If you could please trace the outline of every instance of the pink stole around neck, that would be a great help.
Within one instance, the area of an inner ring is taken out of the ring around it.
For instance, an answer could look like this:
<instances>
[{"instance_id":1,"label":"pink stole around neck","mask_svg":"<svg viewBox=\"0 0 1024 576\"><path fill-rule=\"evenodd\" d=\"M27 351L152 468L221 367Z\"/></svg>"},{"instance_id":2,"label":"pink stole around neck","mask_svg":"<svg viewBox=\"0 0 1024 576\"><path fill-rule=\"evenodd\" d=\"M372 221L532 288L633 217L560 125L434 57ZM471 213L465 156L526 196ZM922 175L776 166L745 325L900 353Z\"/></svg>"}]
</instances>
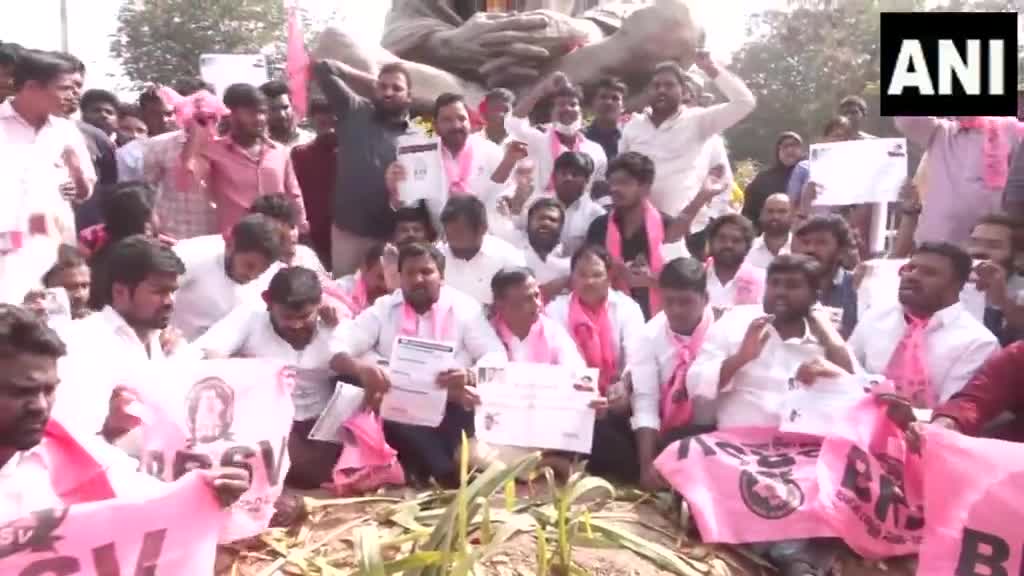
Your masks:
<instances>
[{"instance_id":1,"label":"pink stole around neck","mask_svg":"<svg viewBox=\"0 0 1024 576\"><path fill-rule=\"evenodd\" d=\"M688 424L692 416L693 406L686 387L686 375L704 340L707 331L714 319L713 312L706 306L700 322L689 337L679 335L672 331L666 317L665 322L669 340L675 345L676 360L673 372L667 380L662 383L660 399L661 432L676 428L680 428Z\"/></svg>"},{"instance_id":2,"label":"pink stole around neck","mask_svg":"<svg viewBox=\"0 0 1024 576\"><path fill-rule=\"evenodd\" d=\"M452 338L452 331L454 320L453 304L450 296L442 287L438 300L431 307L432 323L431 340L442 341ZM409 303L403 301L402 308L401 322L399 332L402 336L419 337L419 325L421 318Z\"/></svg>"},{"instance_id":3,"label":"pink stole around neck","mask_svg":"<svg viewBox=\"0 0 1024 576\"><path fill-rule=\"evenodd\" d=\"M660 272L664 265L661 249L665 235L664 224L661 215L649 200L644 200L644 225L647 242L647 254L651 273L656 277ZM606 248L616 262L623 262L622 236L616 221L616 211L614 210L608 215L606 238ZM649 290L649 313L651 317L661 311L660 292L653 285ZM631 291L627 279L618 277L615 281L615 288L627 294Z\"/></svg>"},{"instance_id":4,"label":"pink stole around neck","mask_svg":"<svg viewBox=\"0 0 1024 576\"><path fill-rule=\"evenodd\" d=\"M541 314L531 327L529 333L524 341L527 358L512 358L512 344L517 338L500 315L495 317L493 323L496 331L506 348L512 361L522 361L541 364L557 364L559 360L557 351L552 348L546 336L545 329L546 318Z\"/></svg>"},{"instance_id":5,"label":"pink stole around neck","mask_svg":"<svg viewBox=\"0 0 1024 576\"><path fill-rule=\"evenodd\" d=\"M582 135L578 133L574 136L574 141L571 149L567 149L561 142L555 129L552 126L549 130L549 139L550 151L552 159L552 172L547 185L546 189L549 193L554 191L555 186L554 173L553 167L555 162L562 153L567 151L576 152L580 151L581 144L583 139Z\"/></svg>"},{"instance_id":6,"label":"pink stole around neck","mask_svg":"<svg viewBox=\"0 0 1024 576\"><path fill-rule=\"evenodd\" d=\"M446 146L441 146L441 153L450 195L459 196L471 194L470 182L474 156L472 143L468 138L456 159Z\"/></svg>"},{"instance_id":7,"label":"pink stole around neck","mask_svg":"<svg viewBox=\"0 0 1024 576\"><path fill-rule=\"evenodd\" d=\"M914 408L933 409L938 405L938 397L928 377L925 344L925 332L930 318L918 318L905 313L906 327L903 335L891 355L884 374L892 383L896 393L909 401Z\"/></svg>"},{"instance_id":8,"label":"pink stole around neck","mask_svg":"<svg viewBox=\"0 0 1024 576\"><path fill-rule=\"evenodd\" d=\"M732 281L735 285L735 293L733 305L741 305L758 304L762 302L765 285L764 277L758 268L744 261L736 273ZM708 257L705 264L706 270L709 274L714 274L714 261L712 257Z\"/></svg>"},{"instance_id":9,"label":"pink stole around neck","mask_svg":"<svg viewBox=\"0 0 1024 576\"><path fill-rule=\"evenodd\" d=\"M1002 191L1008 178L1011 146L1005 131L1007 123L1012 122L1017 123L1015 118L978 116L957 119L959 127L965 129L978 130L983 136L982 164L981 169L983 179L988 189ZM1018 122L1018 134L1021 132L1021 126Z\"/></svg>"},{"instance_id":10,"label":"pink stole around neck","mask_svg":"<svg viewBox=\"0 0 1024 576\"><path fill-rule=\"evenodd\" d=\"M570 297L568 320L571 334L583 358L589 367L599 369L599 389L602 395L606 395L608 388L617 374L618 368L617 353L614 340L614 327L611 322L607 299L597 310L588 309L574 292Z\"/></svg>"}]
</instances>

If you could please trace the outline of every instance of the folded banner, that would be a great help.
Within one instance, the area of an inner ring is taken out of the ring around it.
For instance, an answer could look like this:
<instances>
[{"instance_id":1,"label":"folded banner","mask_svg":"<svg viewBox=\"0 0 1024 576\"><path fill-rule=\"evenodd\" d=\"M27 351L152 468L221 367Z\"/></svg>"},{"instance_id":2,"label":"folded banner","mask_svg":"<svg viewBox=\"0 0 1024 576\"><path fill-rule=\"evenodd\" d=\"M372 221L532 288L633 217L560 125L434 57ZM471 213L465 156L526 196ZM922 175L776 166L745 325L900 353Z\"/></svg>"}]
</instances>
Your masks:
<instances>
[{"instance_id":1,"label":"folded banner","mask_svg":"<svg viewBox=\"0 0 1024 576\"><path fill-rule=\"evenodd\" d=\"M654 463L657 470L688 502L705 543L744 543L833 536L835 532L815 513L814 504L818 497L816 463L822 439L811 436L751 428L720 431L684 439L669 445Z\"/></svg>"},{"instance_id":2,"label":"folded banner","mask_svg":"<svg viewBox=\"0 0 1024 576\"><path fill-rule=\"evenodd\" d=\"M924 472L929 481L924 486L925 520L924 538L920 550L918 575L1005 576L1024 574L1024 560L1021 543L1024 538L1024 501L1019 497L1024 483L1024 445L996 440L971 438L929 425L924 433Z\"/></svg>"},{"instance_id":3,"label":"folded banner","mask_svg":"<svg viewBox=\"0 0 1024 576\"><path fill-rule=\"evenodd\" d=\"M818 505L821 516L852 549L861 555L873 559L917 553L921 542L924 519L922 496L922 464L920 456L908 450L903 432L888 416L885 403L876 396L868 396L836 422L833 433L825 438L818 461L819 500Z\"/></svg>"},{"instance_id":4,"label":"folded banner","mask_svg":"<svg viewBox=\"0 0 1024 576\"><path fill-rule=\"evenodd\" d=\"M289 466L286 448L294 411L290 393L294 385L293 373L281 363L254 359L229 359L181 363L161 376L158 384L139 387L137 391L142 406L144 447L142 466L147 473L165 480L173 480L193 469L220 466L233 466L247 469L252 477L252 486L233 506L219 536L223 543L257 535L267 527Z\"/></svg>"},{"instance_id":5,"label":"folded banner","mask_svg":"<svg viewBox=\"0 0 1024 576\"><path fill-rule=\"evenodd\" d=\"M56 509L39 510L23 518L0 525L0 574L29 576L64 575L89 576L120 576L127 574L201 575L213 574L221 512L207 480L194 473L166 486L158 486L159 490L145 499L114 499Z\"/></svg>"}]
</instances>

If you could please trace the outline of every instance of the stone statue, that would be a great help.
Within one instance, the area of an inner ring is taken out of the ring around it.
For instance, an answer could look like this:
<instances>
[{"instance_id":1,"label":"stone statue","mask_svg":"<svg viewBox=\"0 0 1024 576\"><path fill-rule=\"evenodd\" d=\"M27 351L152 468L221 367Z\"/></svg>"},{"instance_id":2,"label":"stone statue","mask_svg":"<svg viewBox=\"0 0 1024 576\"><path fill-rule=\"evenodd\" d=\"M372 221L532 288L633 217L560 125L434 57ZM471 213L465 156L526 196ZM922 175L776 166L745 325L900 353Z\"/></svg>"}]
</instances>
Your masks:
<instances>
[{"instance_id":1,"label":"stone statue","mask_svg":"<svg viewBox=\"0 0 1024 576\"><path fill-rule=\"evenodd\" d=\"M684 0L656 0L647 4L603 2L597 9L579 10L582 0L487 0L490 11L477 8L484 0L393 0L381 46L362 45L337 27L330 27L321 34L314 56L336 60L374 76L379 65L402 60L411 72L416 108L429 108L435 97L444 92L462 93L475 105L489 88L499 86L521 91L552 71L561 71L575 84L587 85L608 74L625 79L638 94L656 63L673 59L687 69L702 45L704 32L694 21ZM351 86L358 91L368 92L369 86ZM507 11L522 6L519 11Z\"/></svg>"}]
</instances>

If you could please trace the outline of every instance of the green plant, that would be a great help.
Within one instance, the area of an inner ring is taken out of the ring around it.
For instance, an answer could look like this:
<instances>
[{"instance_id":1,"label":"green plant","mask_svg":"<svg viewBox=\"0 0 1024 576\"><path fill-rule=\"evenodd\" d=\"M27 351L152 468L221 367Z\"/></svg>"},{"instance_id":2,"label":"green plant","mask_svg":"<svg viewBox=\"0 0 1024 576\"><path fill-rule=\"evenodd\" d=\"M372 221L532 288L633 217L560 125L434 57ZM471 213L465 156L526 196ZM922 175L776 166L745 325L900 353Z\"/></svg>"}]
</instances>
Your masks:
<instances>
[{"instance_id":1,"label":"green plant","mask_svg":"<svg viewBox=\"0 0 1024 576\"><path fill-rule=\"evenodd\" d=\"M557 535L555 552L556 557L553 563L547 557L547 542L538 537L538 559L544 557L543 568L561 576L567 576L574 573L586 573L572 562L572 546L581 520L587 528L588 538L590 537L590 517L589 508L583 506L574 510L574 506L585 495L598 495L600 500L610 500L615 498L615 489L611 484L602 478L587 476L582 472L574 473L562 488L556 485L553 471L546 467L544 471L553 499L552 505L530 511L538 522L547 526L553 525Z\"/></svg>"}]
</instances>

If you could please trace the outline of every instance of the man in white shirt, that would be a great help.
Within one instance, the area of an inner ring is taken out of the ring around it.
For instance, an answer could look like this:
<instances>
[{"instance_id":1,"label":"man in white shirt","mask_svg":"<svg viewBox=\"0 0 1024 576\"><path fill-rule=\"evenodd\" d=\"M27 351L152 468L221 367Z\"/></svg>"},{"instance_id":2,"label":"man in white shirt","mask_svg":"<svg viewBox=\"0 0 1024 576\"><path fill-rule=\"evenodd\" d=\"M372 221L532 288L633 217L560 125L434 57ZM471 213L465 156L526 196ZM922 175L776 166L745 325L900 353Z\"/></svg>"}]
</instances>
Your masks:
<instances>
[{"instance_id":1,"label":"man in white shirt","mask_svg":"<svg viewBox=\"0 0 1024 576\"><path fill-rule=\"evenodd\" d=\"M582 152L590 156L594 164L592 181L604 180L607 163L607 158L601 145L586 138L582 131L583 127L581 106L582 98L579 90L570 85L565 75L558 73L551 76L549 80L540 84L517 103L515 108L505 121L506 129L511 139L525 143L528 149L528 155L535 162L534 181L534 193L545 191L549 193L554 190L553 174L555 161L563 152L570 151ZM550 126L542 130L532 126L529 117L536 104L549 97L552 103Z\"/></svg>"},{"instance_id":2,"label":"man in white shirt","mask_svg":"<svg viewBox=\"0 0 1024 576\"><path fill-rule=\"evenodd\" d=\"M696 213L690 225L690 231L687 237L688 249L698 258L703 257L706 238L705 230L712 220L725 214L739 212L740 206L735 205L732 191L734 179L724 138L717 133L705 142L702 153L698 157L698 172L714 177L715 189L722 191L713 196L702 205Z\"/></svg>"},{"instance_id":3,"label":"man in white shirt","mask_svg":"<svg viewBox=\"0 0 1024 576\"><path fill-rule=\"evenodd\" d=\"M759 217L759 223L762 234L754 239L752 247L746 258L747 263L758 268L765 269L777 255L790 253L791 243L791 228L793 215L791 201L786 193L777 193L769 196L765 201Z\"/></svg>"},{"instance_id":4,"label":"man in white shirt","mask_svg":"<svg viewBox=\"0 0 1024 576\"><path fill-rule=\"evenodd\" d=\"M553 198L540 198L530 207L527 217L527 241L523 251L525 255L526 265L533 273L540 286L541 294L545 301L549 301L559 294L566 292L569 286L570 260L568 256L563 256L559 242L564 223L564 211L561 204Z\"/></svg>"},{"instance_id":5,"label":"man in white shirt","mask_svg":"<svg viewBox=\"0 0 1024 576\"><path fill-rule=\"evenodd\" d=\"M511 244L488 233L488 222L484 204L474 196L458 196L449 200L441 214L441 218L446 240L441 249L446 261L446 282L451 286L485 304L491 303L492 296L490 282L495 273L505 267L526 266L523 252Z\"/></svg>"},{"instance_id":6,"label":"man in white shirt","mask_svg":"<svg viewBox=\"0 0 1024 576\"><path fill-rule=\"evenodd\" d=\"M269 278L264 277L261 282L255 282L279 259L281 251L280 236L275 221L261 214L248 214L233 227L229 238L219 244L200 238L178 243L174 249L185 263L185 272L182 279L172 323L190 341L194 341L210 327L242 303L257 301Z\"/></svg>"},{"instance_id":7,"label":"man in white shirt","mask_svg":"<svg viewBox=\"0 0 1024 576\"><path fill-rule=\"evenodd\" d=\"M491 90L485 95L484 100L480 108L485 123L483 129L473 134L472 137L479 138L484 138L500 146L504 145L508 139L508 134L505 128L505 120L515 103L515 96L513 92L505 88L496 88Z\"/></svg>"},{"instance_id":8,"label":"man in white shirt","mask_svg":"<svg viewBox=\"0 0 1024 576\"><path fill-rule=\"evenodd\" d=\"M66 353L64 342L42 320L27 310L9 305L0 305L0 397L0 523L17 521L31 512L117 497L143 497L160 488L160 482L138 470L138 463L101 439L94 431L78 435L69 433L57 417L50 418L60 383L58 359ZM225 468L209 474L211 486L223 506L228 506L249 488L250 474L239 468Z\"/></svg>"},{"instance_id":9,"label":"man in white shirt","mask_svg":"<svg viewBox=\"0 0 1024 576\"><path fill-rule=\"evenodd\" d=\"M301 222L301 214L294 199L284 194L269 194L255 198L249 209L249 214L261 214L270 218L276 222L279 230L281 247L280 262L286 266L302 266L327 277L327 272L314 250L308 246L299 242L299 226Z\"/></svg>"},{"instance_id":10,"label":"man in white shirt","mask_svg":"<svg viewBox=\"0 0 1024 576\"><path fill-rule=\"evenodd\" d=\"M900 273L898 304L877 306L868 310L851 335L848 343L867 373L884 375L893 382L894 388L917 408L933 409L960 390L985 360L1000 348L995 336L960 304L960 293L971 272L972 262L969 255L959 247L948 243L926 243L921 244Z\"/></svg>"},{"instance_id":11,"label":"man in white shirt","mask_svg":"<svg viewBox=\"0 0 1024 576\"><path fill-rule=\"evenodd\" d=\"M745 263L754 239L754 228L752 223L740 214L728 214L717 219L708 227L709 269L707 286L711 305L718 314L736 305L760 304L764 289L764 270Z\"/></svg>"},{"instance_id":12,"label":"man in white shirt","mask_svg":"<svg viewBox=\"0 0 1024 576\"><path fill-rule=\"evenodd\" d=\"M651 200L660 211L670 214L678 214L696 196L707 174L707 167L698 162L708 140L742 120L755 108L756 100L743 81L714 63L707 52L698 52L696 64L715 84L727 98L728 102L705 107L687 105L696 97L695 90L686 80L684 72L677 63L665 63L657 66L648 87L651 108L641 114L637 114L624 129L619 152L636 151L651 157L656 165L656 179L652 189Z\"/></svg>"},{"instance_id":13,"label":"man in white shirt","mask_svg":"<svg viewBox=\"0 0 1024 576\"><path fill-rule=\"evenodd\" d=\"M455 343L457 366L438 375L437 385L448 390L448 401L444 418L438 427L432 428L384 422L387 443L398 451L400 460L407 475L425 478L433 477L444 486L458 485L456 454L463 434L472 435L473 413L462 405L466 399L465 388L473 385L475 376L472 368L484 355L492 354L508 357L504 347L483 313L481 306L471 298L444 284L445 258L437 248L426 244L414 243L400 246L398 261L401 289L377 301L355 319L344 335L342 353L334 357L330 366L339 375L355 377L366 390L369 403L375 404L390 387L390 379L386 368L381 367L377 360L390 358L395 339L402 335Z\"/></svg>"},{"instance_id":14,"label":"man in white shirt","mask_svg":"<svg viewBox=\"0 0 1024 576\"><path fill-rule=\"evenodd\" d=\"M100 311L70 323L60 333L68 347L68 356L61 361L62 377L66 380L81 379L88 375L88 380L61 389L62 401L57 410L69 410L67 415L58 414L59 419L67 426L93 433L100 429L107 414L108 404L118 374L131 374L133 370L150 362L163 362L176 346L173 338L161 338L168 327L175 307L175 294L179 285L179 278L185 271L184 265L173 250L154 239L142 236L132 236L119 241L109 248L109 272L103 285L91 286L103 307Z\"/></svg>"},{"instance_id":15,"label":"man in white shirt","mask_svg":"<svg viewBox=\"0 0 1024 576\"><path fill-rule=\"evenodd\" d=\"M330 480L332 469L340 453L340 445L308 439L309 433L331 398L334 388L330 362L334 355L341 350L341 337L345 324L331 328L319 319L322 294L319 276L311 270L300 267L282 268L273 276L265 297L266 306L242 305L215 324L192 345L209 357L228 357L265 358L284 361L296 370L296 385L291 395L296 410L288 447L292 463L285 483L299 489L313 489Z\"/></svg>"},{"instance_id":16,"label":"man in white shirt","mask_svg":"<svg viewBox=\"0 0 1024 576\"><path fill-rule=\"evenodd\" d=\"M636 438L641 484L648 489L658 489L660 482L652 463L662 447L679 437L698 434L713 430L715 419L714 405L702 401L695 406L685 391L686 374L695 359L714 318L708 306L706 270L700 262L691 258L678 258L667 263L660 273L658 283L664 303L663 311L650 320L639 334L628 344L629 372L631 385L632 427ZM688 417L678 412L690 412Z\"/></svg>"}]
</instances>

